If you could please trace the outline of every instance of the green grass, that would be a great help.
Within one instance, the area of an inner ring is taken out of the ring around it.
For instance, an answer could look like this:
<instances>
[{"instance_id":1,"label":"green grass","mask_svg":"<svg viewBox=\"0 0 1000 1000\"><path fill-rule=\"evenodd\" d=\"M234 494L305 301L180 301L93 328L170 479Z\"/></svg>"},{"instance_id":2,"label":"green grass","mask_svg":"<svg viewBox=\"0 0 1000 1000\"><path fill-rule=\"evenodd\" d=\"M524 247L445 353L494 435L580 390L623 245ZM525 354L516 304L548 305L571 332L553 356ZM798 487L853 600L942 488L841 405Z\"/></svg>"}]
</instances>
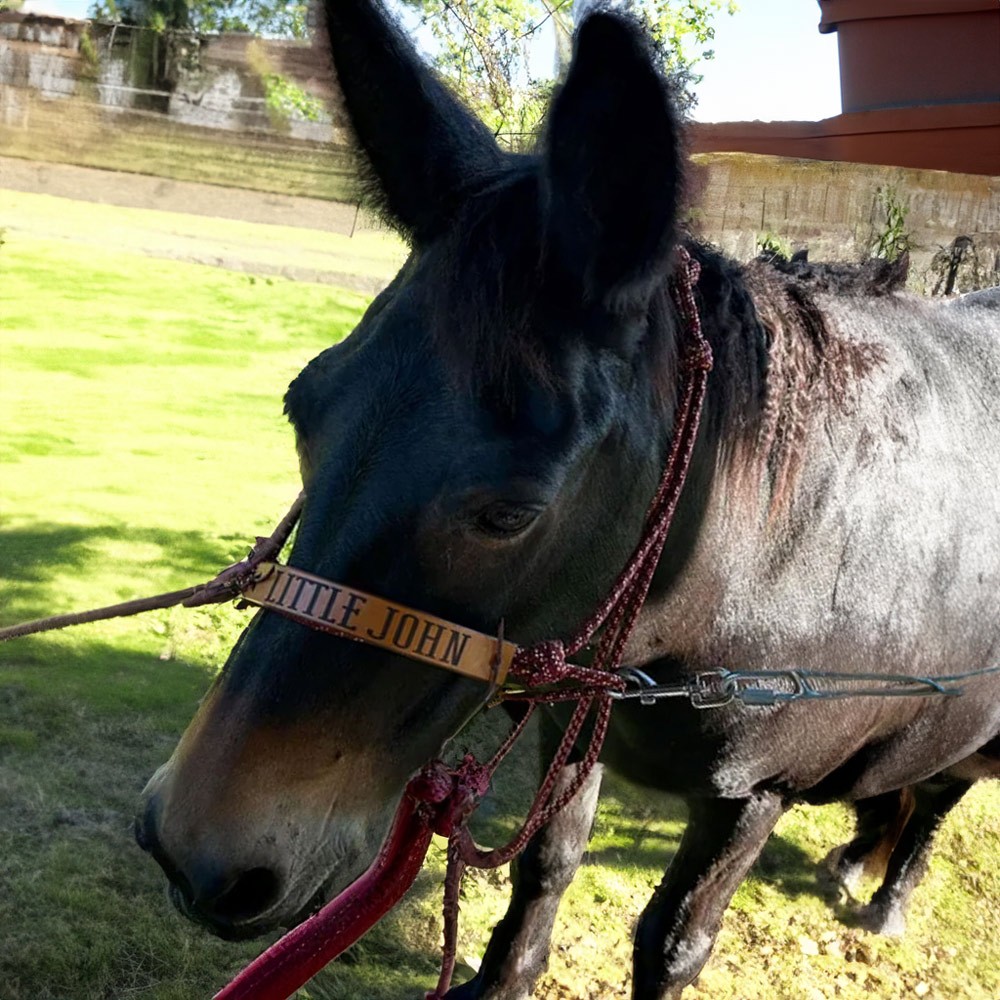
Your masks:
<instances>
[{"instance_id":1,"label":"green grass","mask_svg":"<svg viewBox=\"0 0 1000 1000\"><path fill-rule=\"evenodd\" d=\"M75 245L82 260L94 249L194 263L208 263L246 272L250 285L288 276L358 288L370 293L396 271L406 257L406 247L399 239L385 232L361 229L353 237L313 229L271 225L162 211L155 209L99 206L50 195L0 191L0 225L7 230L9 240L19 236L23 247L28 240L47 239ZM77 302L88 301L89 286L66 292ZM220 191L220 198L240 198L238 190ZM156 312L152 308L143 322L157 322ZM294 300L281 306L295 312L299 304ZM101 294L101 288L95 287L92 294Z\"/></svg>"},{"instance_id":2,"label":"green grass","mask_svg":"<svg viewBox=\"0 0 1000 1000\"><path fill-rule=\"evenodd\" d=\"M152 257L179 232L209 241L215 223L43 201L19 201L3 196L18 213L0 253L0 522L1 623L95 605L200 581L237 556L282 513L298 489L295 454L280 404L285 385L307 360L353 327L366 299L338 288L252 276ZM131 842L131 816L144 780L167 757L241 625L243 614L225 606L200 611L164 611L0 646L0 996L5 1000L175 999L209 997L260 949L260 943L225 945L181 920L166 903L160 871ZM786 817L728 913L714 956L689 995L723 1000L934 997L943 1000L997 1000L1000 986L1000 788L979 786L946 822L929 876L915 896L907 938L885 941L858 930L817 879L817 861L850 831L842 808L795 809ZM551 1000L626 997L631 927L677 845L684 819L678 804L610 779L589 855L560 912L551 966L537 996ZM437 843L430 863L403 906L302 993L314 1000L415 1000L436 978L442 850ZM473 965L506 901L507 875L475 872L464 888L460 958ZM490 825L510 824L523 805L534 769L523 755L512 762ZM252 247L266 238L296 254L305 235L219 227L213 235ZM130 234L130 253L107 249L82 223L90 210L111 233Z\"/></svg>"}]
</instances>

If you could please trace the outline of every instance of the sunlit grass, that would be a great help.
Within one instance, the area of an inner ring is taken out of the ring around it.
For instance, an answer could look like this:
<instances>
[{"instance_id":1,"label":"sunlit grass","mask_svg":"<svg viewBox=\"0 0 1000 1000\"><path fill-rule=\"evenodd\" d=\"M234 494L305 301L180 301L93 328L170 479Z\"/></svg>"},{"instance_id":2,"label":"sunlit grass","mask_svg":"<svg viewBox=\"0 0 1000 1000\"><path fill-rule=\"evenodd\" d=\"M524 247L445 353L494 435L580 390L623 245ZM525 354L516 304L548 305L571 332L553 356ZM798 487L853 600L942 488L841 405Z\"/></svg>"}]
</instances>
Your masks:
<instances>
[{"instance_id":1,"label":"sunlit grass","mask_svg":"<svg viewBox=\"0 0 1000 1000\"><path fill-rule=\"evenodd\" d=\"M298 490L296 455L280 402L286 385L308 360L355 325L366 298L327 286L260 280L212 268L159 261L75 242L36 239L9 228L0 254L2 337L0 484L3 622L98 605L205 580L245 551L285 510ZM142 783L168 754L244 618L228 606L194 612L166 611L0 646L0 995L8 998L187 997L211 995L259 946L227 947L184 925L165 904L162 877L130 842L131 815Z\"/></svg>"},{"instance_id":2,"label":"sunlit grass","mask_svg":"<svg viewBox=\"0 0 1000 1000\"><path fill-rule=\"evenodd\" d=\"M86 260L92 249L210 264L251 273L255 282L290 276L362 288L368 292L394 273L405 258L406 248L400 239L387 231L360 228L353 236L316 229L263 224L150 209L100 206L49 195L0 190L0 223L15 247L27 239L52 239L80 245L80 260ZM102 288L95 273L84 285L66 288L62 294L70 301L87 302L111 289ZM132 323L155 324L162 304L152 301L148 313L131 317ZM299 313L297 301L285 302L280 295L270 297L284 302L274 307L276 316L286 307L293 326ZM240 197L238 192L220 191L219 199ZM118 329L120 338L132 338L133 330Z\"/></svg>"},{"instance_id":3,"label":"sunlit grass","mask_svg":"<svg viewBox=\"0 0 1000 1000\"><path fill-rule=\"evenodd\" d=\"M86 209L24 201L0 254L0 575L0 623L93 605L204 581L280 517L298 489L296 459L280 399L289 380L311 357L352 328L366 299L332 287L260 278L144 256L136 233L125 254L85 235ZM131 817L141 785L168 755L245 618L233 608L222 606L104 623L0 646L0 996L5 1000L69 1000L210 997L262 946L223 944L178 918L164 899L162 874L131 842ZM788 815L730 909L715 954L690 996L716 1000L933 997L942 1000L997 1000L1000 985L1000 789L977 787L944 826L930 875L915 896L908 937L888 942L857 930L817 878L817 862L851 830L843 808L795 809ZM551 964L537 995L548 1000L627 998L632 926L677 846L685 815L678 803L609 779L590 853L560 912ZM430 864L404 905L303 993L317 1000L415 1000L436 978L442 845L436 842ZM460 958L468 976L505 904L509 879L503 871L473 874L464 888ZM149 241L169 244L173 233L241 240L203 220L120 215L100 209L115 234L149 226ZM523 805L536 768L522 755L509 762L497 817L510 828ZM288 254L315 237L291 231ZM494 712L481 739L501 724Z\"/></svg>"}]
</instances>

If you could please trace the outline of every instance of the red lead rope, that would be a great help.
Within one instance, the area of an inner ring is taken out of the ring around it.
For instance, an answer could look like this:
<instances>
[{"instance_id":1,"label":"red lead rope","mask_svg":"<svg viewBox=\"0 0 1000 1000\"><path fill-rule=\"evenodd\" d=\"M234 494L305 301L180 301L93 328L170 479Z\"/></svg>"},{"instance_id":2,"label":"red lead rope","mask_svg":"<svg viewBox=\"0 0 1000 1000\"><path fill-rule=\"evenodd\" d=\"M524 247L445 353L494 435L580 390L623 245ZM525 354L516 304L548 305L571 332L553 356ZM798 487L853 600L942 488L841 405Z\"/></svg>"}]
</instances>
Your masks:
<instances>
[{"instance_id":1,"label":"red lead rope","mask_svg":"<svg viewBox=\"0 0 1000 1000\"><path fill-rule=\"evenodd\" d=\"M420 869L433 832L449 838L444 903L445 943L440 980L426 1000L442 1000L450 985L456 954L458 896L464 867L494 868L515 858L533 837L576 793L592 771L603 745L613 701L610 693L625 687L616 673L653 578L690 465L712 362L711 350L702 333L694 292L700 268L683 247L677 249L681 265L674 280L674 296L689 336L681 357L682 386L672 444L660 484L647 512L642 539L606 598L567 644L555 639L518 650L509 673L528 689L562 684L557 689L506 695L529 703L527 712L492 759L484 766L468 755L454 771L439 761L430 762L407 786L389 834L375 861L365 874L310 919L284 936L239 974L214 1000L283 1000L370 929L408 891ZM483 852L474 843L465 823L486 791L493 772L517 740L537 704L575 699L577 704L523 826L506 846ZM556 783L592 710L595 716L589 744L572 781L554 798ZM603 628L591 666L583 667L568 662Z\"/></svg>"},{"instance_id":2,"label":"red lead rope","mask_svg":"<svg viewBox=\"0 0 1000 1000\"><path fill-rule=\"evenodd\" d=\"M460 805L454 774L438 761L428 765L407 785L389 833L374 862L365 873L324 908L285 935L250 964L216 996L217 1000L284 1000L363 935L398 903L418 875L434 832L450 833L449 821L463 821L478 800L467 797Z\"/></svg>"}]
</instances>

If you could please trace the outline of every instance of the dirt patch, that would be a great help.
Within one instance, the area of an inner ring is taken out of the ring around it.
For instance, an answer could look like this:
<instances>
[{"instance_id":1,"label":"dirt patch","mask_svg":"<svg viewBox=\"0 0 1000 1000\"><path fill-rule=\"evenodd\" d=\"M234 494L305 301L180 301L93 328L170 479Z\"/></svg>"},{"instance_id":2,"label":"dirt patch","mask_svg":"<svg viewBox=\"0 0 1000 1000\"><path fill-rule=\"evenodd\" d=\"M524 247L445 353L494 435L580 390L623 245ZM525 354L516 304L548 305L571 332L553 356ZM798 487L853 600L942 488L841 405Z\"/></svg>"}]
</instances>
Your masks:
<instances>
[{"instance_id":1,"label":"dirt patch","mask_svg":"<svg viewBox=\"0 0 1000 1000\"><path fill-rule=\"evenodd\" d=\"M145 175L0 157L0 227L6 228L12 252L16 238L68 241L87 247L210 266L257 276L333 285L374 296L398 270L408 250L393 233L373 226L356 205L159 178Z\"/></svg>"},{"instance_id":2,"label":"dirt patch","mask_svg":"<svg viewBox=\"0 0 1000 1000\"><path fill-rule=\"evenodd\" d=\"M368 221L358 213L358 206L325 200L276 194L159 177L0 156L0 186L10 190L51 195L118 206L177 212L266 224L302 227L350 235L359 226L370 228Z\"/></svg>"}]
</instances>

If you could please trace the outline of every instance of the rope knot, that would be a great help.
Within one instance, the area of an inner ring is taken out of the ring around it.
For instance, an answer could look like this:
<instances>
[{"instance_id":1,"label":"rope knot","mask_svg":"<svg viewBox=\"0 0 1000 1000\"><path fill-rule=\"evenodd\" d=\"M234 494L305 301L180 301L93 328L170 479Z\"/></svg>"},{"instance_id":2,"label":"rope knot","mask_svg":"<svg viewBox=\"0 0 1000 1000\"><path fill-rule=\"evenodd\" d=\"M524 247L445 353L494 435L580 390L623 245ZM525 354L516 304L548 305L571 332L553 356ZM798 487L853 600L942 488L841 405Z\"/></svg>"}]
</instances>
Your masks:
<instances>
[{"instance_id":1,"label":"rope knot","mask_svg":"<svg viewBox=\"0 0 1000 1000\"><path fill-rule=\"evenodd\" d=\"M532 687L557 683L568 676L570 668L566 658L566 650L562 640L555 639L540 642L528 647L518 648L509 671L528 687Z\"/></svg>"},{"instance_id":2,"label":"rope knot","mask_svg":"<svg viewBox=\"0 0 1000 1000\"><path fill-rule=\"evenodd\" d=\"M462 826L488 790L491 776L491 768L478 762L473 755L467 754L457 768L453 770L440 760L430 761L407 786L407 793L417 801L429 807L431 828L434 833L448 838Z\"/></svg>"},{"instance_id":3,"label":"rope knot","mask_svg":"<svg viewBox=\"0 0 1000 1000\"><path fill-rule=\"evenodd\" d=\"M701 339L686 346L681 362L681 368L684 373L699 371L710 372L714 365L713 353L707 340Z\"/></svg>"},{"instance_id":4,"label":"rope knot","mask_svg":"<svg viewBox=\"0 0 1000 1000\"><path fill-rule=\"evenodd\" d=\"M427 763L415 777L411 779L407 787L407 793L418 802L436 806L444 802L452 793L454 786L454 774L443 761L435 759Z\"/></svg>"}]
</instances>

